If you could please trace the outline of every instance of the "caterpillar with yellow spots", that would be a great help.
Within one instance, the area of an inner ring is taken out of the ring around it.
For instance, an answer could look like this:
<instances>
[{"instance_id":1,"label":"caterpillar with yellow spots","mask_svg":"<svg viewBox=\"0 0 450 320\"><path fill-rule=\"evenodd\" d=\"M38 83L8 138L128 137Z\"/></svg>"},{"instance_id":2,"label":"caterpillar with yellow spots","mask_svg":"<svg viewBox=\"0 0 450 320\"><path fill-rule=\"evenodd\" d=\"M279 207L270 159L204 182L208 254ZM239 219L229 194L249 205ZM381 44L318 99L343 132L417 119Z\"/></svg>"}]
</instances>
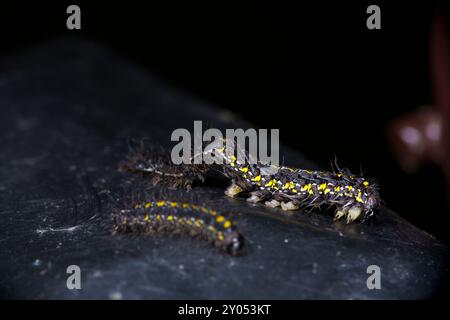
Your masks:
<instances>
[{"instance_id":1,"label":"caterpillar with yellow spots","mask_svg":"<svg viewBox=\"0 0 450 320\"><path fill-rule=\"evenodd\" d=\"M348 223L360 218L366 218L373 215L375 209L380 205L381 201L376 184L362 177L357 177L345 169L343 170L337 167L337 172L317 171L307 170L270 164L263 164L259 162L253 164L248 161L247 155L241 161L232 153L220 145L205 151L223 160L222 168L224 175L231 179L232 183L225 192L226 196L234 197L240 194L250 194L246 201L255 203L264 201L267 207L280 207L284 210L296 210L302 208L318 208L324 205L335 206L335 220L345 217Z\"/></svg>"},{"instance_id":2,"label":"caterpillar with yellow spots","mask_svg":"<svg viewBox=\"0 0 450 320\"><path fill-rule=\"evenodd\" d=\"M182 201L171 201L152 197L145 199L132 202L131 207L127 208L115 208L112 215L113 221L113 234L124 233L130 232L140 234L170 233L175 234L186 234L206 240L221 250L233 256L242 255L244 247L244 239L237 229L236 225L227 214L199 205Z\"/></svg>"}]
</instances>

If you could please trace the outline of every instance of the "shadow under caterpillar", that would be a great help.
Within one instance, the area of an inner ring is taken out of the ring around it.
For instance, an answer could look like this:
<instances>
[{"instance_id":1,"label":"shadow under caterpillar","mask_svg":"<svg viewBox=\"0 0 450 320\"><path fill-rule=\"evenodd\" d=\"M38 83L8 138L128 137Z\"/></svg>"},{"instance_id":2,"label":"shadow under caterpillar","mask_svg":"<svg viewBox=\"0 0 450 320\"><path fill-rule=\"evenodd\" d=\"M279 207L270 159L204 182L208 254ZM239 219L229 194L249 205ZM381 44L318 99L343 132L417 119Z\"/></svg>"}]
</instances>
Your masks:
<instances>
[{"instance_id":1,"label":"shadow under caterpillar","mask_svg":"<svg viewBox=\"0 0 450 320\"><path fill-rule=\"evenodd\" d=\"M210 156L218 160L215 164L205 164L199 165L187 164L175 165L169 160L162 162L160 154L142 151L131 154L126 161L122 163L130 172L141 173L154 181L163 179L173 172L177 172L179 176L167 178L167 183L173 187L183 187L189 190L194 180L203 182L207 171L218 168L227 177L231 179L231 184L224 193L231 198L240 195L248 195L247 201L253 203L264 202L267 207L279 207L283 210L297 210L301 208L318 208L324 205L336 207L334 221L345 217L348 223L352 222L357 219L370 217L380 205L381 201L376 184L372 181L355 175L346 169L341 169L337 166L333 172L308 170L271 164L264 164L258 161L255 163L250 161L246 150L236 149L233 141L224 140L219 143L209 145L202 155ZM235 155L235 151L244 155L240 161ZM154 171L156 166L159 172Z\"/></svg>"},{"instance_id":2,"label":"shadow under caterpillar","mask_svg":"<svg viewBox=\"0 0 450 320\"><path fill-rule=\"evenodd\" d=\"M166 233L175 234L187 234L191 236L200 238L207 241L224 252L234 256L243 254L244 250L244 238L239 232L236 225L226 213L189 202L175 200L165 197L147 197L143 199L132 201L130 207L124 206L114 208L112 213L113 225L113 234L123 233L152 234Z\"/></svg>"}]
</instances>

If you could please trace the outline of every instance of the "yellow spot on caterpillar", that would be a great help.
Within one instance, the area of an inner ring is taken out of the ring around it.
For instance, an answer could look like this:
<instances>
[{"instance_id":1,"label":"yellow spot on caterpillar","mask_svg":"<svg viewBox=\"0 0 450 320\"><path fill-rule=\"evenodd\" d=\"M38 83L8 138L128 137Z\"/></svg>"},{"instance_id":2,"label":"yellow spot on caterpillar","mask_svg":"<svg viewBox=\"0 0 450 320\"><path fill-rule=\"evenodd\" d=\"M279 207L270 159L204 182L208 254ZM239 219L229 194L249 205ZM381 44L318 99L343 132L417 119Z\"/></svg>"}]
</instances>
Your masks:
<instances>
[{"instance_id":1,"label":"yellow spot on caterpillar","mask_svg":"<svg viewBox=\"0 0 450 320\"><path fill-rule=\"evenodd\" d=\"M149 220L149 217L147 213L144 217L144 220L147 221Z\"/></svg>"},{"instance_id":2,"label":"yellow spot on caterpillar","mask_svg":"<svg viewBox=\"0 0 450 320\"><path fill-rule=\"evenodd\" d=\"M225 149L225 146L222 147L218 149L217 150L218 153L221 154L222 154Z\"/></svg>"},{"instance_id":3,"label":"yellow spot on caterpillar","mask_svg":"<svg viewBox=\"0 0 450 320\"><path fill-rule=\"evenodd\" d=\"M363 184L363 185L367 187L368 185L369 187L369 182L368 181L364 181Z\"/></svg>"},{"instance_id":4,"label":"yellow spot on caterpillar","mask_svg":"<svg viewBox=\"0 0 450 320\"><path fill-rule=\"evenodd\" d=\"M224 236L222 232L218 232L217 234L217 238L221 241L225 240L224 239Z\"/></svg>"},{"instance_id":5,"label":"yellow spot on caterpillar","mask_svg":"<svg viewBox=\"0 0 450 320\"><path fill-rule=\"evenodd\" d=\"M205 213L208 213L209 210L206 208L205 207L201 207L200 210Z\"/></svg>"},{"instance_id":6,"label":"yellow spot on caterpillar","mask_svg":"<svg viewBox=\"0 0 450 320\"><path fill-rule=\"evenodd\" d=\"M354 190L353 189L353 187L351 186L346 186L346 188L350 191Z\"/></svg>"},{"instance_id":7,"label":"yellow spot on caterpillar","mask_svg":"<svg viewBox=\"0 0 450 320\"><path fill-rule=\"evenodd\" d=\"M199 206L197 205L192 205L192 207L191 205L192 209L197 210L199 209Z\"/></svg>"},{"instance_id":8,"label":"yellow spot on caterpillar","mask_svg":"<svg viewBox=\"0 0 450 320\"><path fill-rule=\"evenodd\" d=\"M254 178L250 180L256 182L261 180L261 175L259 175Z\"/></svg>"},{"instance_id":9,"label":"yellow spot on caterpillar","mask_svg":"<svg viewBox=\"0 0 450 320\"><path fill-rule=\"evenodd\" d=\"M275 185L277 181L274 179L270 180L267 184L264 185L267 187L271 187Z\"/></svg>"},{"instance_id":10,"label":"yellow spot on caterpillar","mask_svg":"<svg viewBox=\"0 0 450 320\"><path fill-rule=\"evenodd\" d=\"M174 217L171 215L170 214L167 218L168 221L173 221Z\"/></svg>"},{"instance_id":11,"label":"yellow spot on caterpillar","mask_svg":"<svg viewBox=\"0 0 450 320\"><path fill-rule=\"evenodd\" d=\"M309 191L311 189L312 185L311 184L308 184L304 185L301 189L301 191Z\"/></svg>"},{"instance_id":12,"label":"yellow spot on caterpillar","mask_svg":"<svg viewBox=\"0 0 450 320\"><path fill-rule=\"evenodd\" d=\"M224 217L220 215L218 217L217 215L216 221L219 222L219 223L224 221Z\"/></svg>"},{"instance_id":13,"label":"yellow spot on caterpillar","mask_svg":"<svg viewBox=\"0 0 450 320\"><path fill-rule=\"evenodd\" d=\"M363 201L361 196L362 194L360 190L355 198L356 200L357 201L363 203Z\"/></svg>"},{"instance_id":14,"label":"yellow spot on caterpillar","mask_svg":"<svg viewBox=\"0 0 450 320\"><path fill-rule=\"evenodd\" d=\"M321 183L318 189L321 190L326 190L324 189L328 186L327 185L326 183L322 183L322 185Z\"/></svg>"},{"instance_id":15,"label":"yellow spot on caterpillar","mask_svg":"<svg viewBox=\"0 0 450 320\"><path fill-rule=\"evenodd\" d=\"M198 218L195 222L195 224L197 227L201 227L203 224L203 220L199 219Z\"/></svg>"},{"instance_id":16,"label":"yellow spot on caterpillar","mask_svg":"<svg viewBox=\"0 0 450 320\"><path fill-rule=\"evenodd\" d=\"M156 203L158 207L161 207L166 205L166 201L159 201Z\"/></svg>"},{"instance_id":17,"label":"yellow spot on caterpillar","mask_svg":"<svg viewBox=\"0 0 450 320\"><path fill-rule=\"evenodd\" d=\"M338 173L337 176L338 177L342 177L342 173Z\"/></svg>"},{"instance_id":18,"label":"yellow spot on caterpillar","mask_svg":"<svg viewBox=\"0 0 450 320\"><path fill-rule=\"evenodd\" d=\"M217 215L217 211L215 210L210 210L210 212L209 213L214 216Z\"/></svg>"},{"instance_id":19,"label":"yellow spot on caterpillar","mask_svg":"<svg viewBox=\"0 0 450 320\"><path fill-rule=\"evenodd\" d=\"M292 181L288 182L282 187L283 190L288 189L292 189L296 186L295 185Z\"/></svg>"},{"instance_id":20,"label":"yellow spot on caterpillar","mask_svg":"<svg viewBox=\"0 0 450 320\"><path fill-rule=\"evenodd\" d=\"M148 208L152 206L152 204L153 203L149 202L145 204L145 208Z\"/></svg>"},{"instance_id":21,"label":"yellow spot on caterpillar","mask_svg":"<svg viewBox=\"0 0 450 320\"><path fill-rule=\"evenodd\" d=\"M176 202L170 202L170 206L173 207L177 207L178 205L178 203Z\"/></svg>"},{"instance_id":22,"label":"yellow spot on caterpillar","mask_svg":"<svg viewBox=\"0 0 450 320\"><path fill-rule=\"evenodd\" d=\"M189 204L187 203L183 203L182 206L182 208L188 208L189 206Z\"/></svg>"},{"instance_id":23,"label":"yellow spot on caterpillar","mask_svg":"<svg viewBox=\"0 0 450 320\"><path fill-rule=\"evenodd\" d=\"M157 215L156 218L156 220L160 221L161 219L161 215Z\"/></svg>"},{"instance_id":24,"label":"yellow spot on caterpillar","mask_svg":"<svg viewBox=\"0 0 450 320\"><path fill-rule=\"evenodd\" d=\"M235 166L236 159L237 158L233 155L231 159L230 165L233 167Z\"/></svg>"},{"instance_id":25,"label":"yellow spot on caterpillar","mask_svg":"<svg viewBox=\"0 0 450 320\"><path fill-rule=\"evenodd\" d=\"M225 220L224 227L226 229L227 229L231 227L231 221L227 220L226 222Z\"/></svg>"},{"instance_id":26,"label":"yellow spot on caterpillar","mask_svg":"<svg viewBox=\"0 0 450 320\"><path fill-rule=\"evenodd\" d=\"M339 186L335 187L334 191L335 190L337 192L338 192L342 189L340 188L342 187Z\"/></svg>"},{"instance_id":27,"label":"yellow spot on caterpillar","mask_svg":"<svg viewBox=\"0 0 450 320\"><path fill-rule=\"evenodd\" d=\"M327 187L324 191L324 194L328 194L331 190L328 188Z\"/></svg>"},{"instance_id":28,"label":"yellow spot on caterpillar","mask_svg":"<svg viewBox=\"0 0 450 320\"><path fill-rule=\"evenodd\" d=\"M208 228L211 232L215 233L213 232L216 232L216 228L213 226L209 226Z\"/></svg>"},{"instance_id":29,"label":"yellow spot on caterpillar","mask_svg":"<svg viewBox=\"0 0 450 320\"><path fill-rule=\"evenodd\" d=\"M309 189L308 192L310 195L313 195L314 193L312 189Z\"/></svg>"},{"instance_id":30,"label":"yellow spot on caterpillar","mask_svg":"<svg viewBox=\"0 0 450 320\"><path fill-rule=\"evenodd\" d=\"M295 188L291 190L293 193L298 193L298 192Z\"/></svg>"},{"instance_id":31,"label":"yellow spot on caterpillar","mask_svg":"<svg viewBox=\"0 0 450 320\"><path fill-rule=\"evenodd\" d=\"M241 172L247 173L248 171L248 167L244 167L239 169L241 170L239 171L243 171Z\"/></svg>"}]
</instances>

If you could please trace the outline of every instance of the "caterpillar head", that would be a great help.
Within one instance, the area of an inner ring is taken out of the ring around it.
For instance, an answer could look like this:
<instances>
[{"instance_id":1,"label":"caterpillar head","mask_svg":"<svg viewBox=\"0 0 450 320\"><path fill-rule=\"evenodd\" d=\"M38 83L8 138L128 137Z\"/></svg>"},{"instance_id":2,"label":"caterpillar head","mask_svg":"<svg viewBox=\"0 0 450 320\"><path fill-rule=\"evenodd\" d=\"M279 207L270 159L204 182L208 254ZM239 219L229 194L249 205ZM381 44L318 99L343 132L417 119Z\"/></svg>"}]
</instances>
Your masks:
<instances>
[{"instance_id":1,"label":"caterpillar head","mask_svg":"<svg viewBox=\"0 0 450 320\"><path fill-rule=\"evenodd\" d=\"M364 211L366 216L370 216L373 215L374 210L375 210L379 207L381 203L381 199L377 189L375 185L367 185L366 191L367 195L365 198L363 205L364 207Z\"/></svg>"}]
</instances>

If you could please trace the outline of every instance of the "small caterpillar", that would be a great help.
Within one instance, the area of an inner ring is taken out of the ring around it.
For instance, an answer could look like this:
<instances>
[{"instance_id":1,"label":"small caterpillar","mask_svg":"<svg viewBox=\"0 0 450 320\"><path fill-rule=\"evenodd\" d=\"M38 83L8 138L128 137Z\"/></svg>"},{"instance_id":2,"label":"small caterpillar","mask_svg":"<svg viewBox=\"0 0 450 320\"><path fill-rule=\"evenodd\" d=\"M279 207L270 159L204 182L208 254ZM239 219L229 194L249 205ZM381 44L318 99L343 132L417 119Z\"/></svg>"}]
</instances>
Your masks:
<instances>
[{"instance_id":1,"label":"small caterpillar","mask_svg":"<svg viewBox=\"0 0 450 320\"><path fill-rule=\"evenodd\" d=\"M337 167L337 172L317 171L307 170L270 164L250 163L246 150L237 150L245 155L243 161L239 161L234 154L234 143L225 140L222 144L217 144L205 150L202 154L217 157L222 160L221 168L224 175L233 181L224 193L231 198L241 194L250 194L248 202L256 203L264 201L267 207L280 207L284 210L296 210L302 208L318 208L324 205L336 206L334 221L346 217L347 224L363 216L365 218L371 216L376 208L380 205L381 201L376 184L362 177L357 177L347 170L343 170ZM187 183L189 187L196 178L192 173L195 169L195 165L181 165L177 166L166 164L165 169L176 170L172 167L178 167L178 172L182 172L188 176ZM218 165L203 165L199 177L202 182L206 172ZM150 168L155 162L155 155L142 156L145 162ZM180 175L174 185L181 186L186 183L184 175ZM223 145L232 146L232 152Z\"/></svg>"},{"instance_id":2,"label":"small caterpillar","mask_svg":"<svg viewBox=\"0 0 450 320\"><path fill-rule=\"evenodd\" d=\"M244 238L238 231L236 225L225 213L214 210L198 205L186 202L172 201L161 199L159 200L143 200L133 203L130 208L116 208L113 212L112 216L113 220L113 234L130 232L142 234L167 233L186 234L206 240L221 250L233 256L239 255L243 253L244 243Z\"/></svg>"}]
</instances>

